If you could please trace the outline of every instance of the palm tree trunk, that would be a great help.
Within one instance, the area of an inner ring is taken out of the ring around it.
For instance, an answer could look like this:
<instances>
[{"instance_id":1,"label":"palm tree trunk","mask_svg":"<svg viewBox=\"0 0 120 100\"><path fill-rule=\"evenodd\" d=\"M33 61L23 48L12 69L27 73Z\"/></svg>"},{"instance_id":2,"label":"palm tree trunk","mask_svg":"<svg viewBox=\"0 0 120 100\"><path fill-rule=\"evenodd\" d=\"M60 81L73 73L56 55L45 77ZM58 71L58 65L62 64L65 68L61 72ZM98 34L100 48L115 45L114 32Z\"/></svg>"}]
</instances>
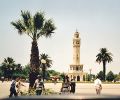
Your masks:
<instances>
[{"instance_id":1,"label":"palm tree trunk","mask_svg":"<svg viewBox=\"0 0 120 100\"><path fill-rule=\"evenodd\" d=\"M103 78L104 82L106 80L105 76L106 78L106 63L107 62L103 61L103 72L104 80Z\"/></svg>"},{"instance_id":2,"label":"palm tree trunk","mask_svg":"<svg viewBox=\"0 0 120 100\"><path fill-rule=\"evenodd\" d=\"M44 83L45 75L45 64L43 64L42 72L43 76L43 81Z\"/></svg>"},{"instance_id":3,"label":"palm tree trunk","mask_svg":"<svg viewBox=\"0 0 120 100\"><path fill-rule=\"evenodd\" d=\"M30 64L30 72L29 77L30 85L28 86L32 87L33 87L33 86L38 74L39 74L39 65L40 67L39 58L39 52L37 44L37 41L35 40L33 40L31 49L31 53Z\"/></svg>"}]
</instances>

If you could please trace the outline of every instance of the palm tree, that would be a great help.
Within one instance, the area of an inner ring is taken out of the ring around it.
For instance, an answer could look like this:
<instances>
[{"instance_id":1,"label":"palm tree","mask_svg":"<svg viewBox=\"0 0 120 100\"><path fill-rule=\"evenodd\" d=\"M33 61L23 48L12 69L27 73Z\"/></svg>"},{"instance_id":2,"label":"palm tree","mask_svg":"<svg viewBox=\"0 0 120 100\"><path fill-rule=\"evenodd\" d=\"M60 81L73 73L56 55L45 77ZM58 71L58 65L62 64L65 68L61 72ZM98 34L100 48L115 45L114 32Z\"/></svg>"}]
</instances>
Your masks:
<instances>
[{"instance_id":1,"label":"palm tree","mask_svg":"<svg viewBox=\"0 0 120 100\"><path fill-rule=\"evenodd\" d=\"M17 20L19 21L11 22L11 23L18 31L18 32L20 35L25 34L27 34L32 40L31 54L30 59L30 73L29 75L30 87L33 87L33 85L37 76L37 75L39 72L39 65L40 67L39 58L39 52L37 42L40 37L45 36L46 38L51 36L55 29L56 29L52 20L50 19L46 20L44 16L44 12L39 12L35 13L35 15L33 16L29 13L31 12L25 11L21 11L21 13L22 19Z\"/></svg>"},{"instance_id":2,"label":"palm tree","mask_svg":"<svg viewBox=\"0 0 120 100\"><path fill-rule=\"evenodd\" d=\"M52 65L52 61L48 55L44 53L40 54L40 63L42 70L43 82L45 78L45 73L46 69L51 67Z\"/></svg>"},{"instance_id":3,"label":"palm tree","mask_svg":"<svg viewBox=\"0 0 120 100\"><path fill-rule=\"evenodd\" d=\"M8 57L3 59L5 60L2 62L1 68L3 71L5 79L6 78L10 79L12 76L14 69L16 66L15 61L12 59L14 58Z\"/></svg>"},{"instance_id":4,"label":"palm tree","mask_svg":"<svg viewBox=\"0 0 120 100\"><path fill-rule=\"evenodd\" d=\"M114 60L112 58L112 53L111 52L107 52L109 51L105 48L101 48L100 50L100 54L99 52L96 57L97 57L96 62L98 62L100 64L102 61L103 65L103 73L104 79L103 79L105 82L106 69L106 65L108 61L108 63Z\"/></svg>"}]
</instances>

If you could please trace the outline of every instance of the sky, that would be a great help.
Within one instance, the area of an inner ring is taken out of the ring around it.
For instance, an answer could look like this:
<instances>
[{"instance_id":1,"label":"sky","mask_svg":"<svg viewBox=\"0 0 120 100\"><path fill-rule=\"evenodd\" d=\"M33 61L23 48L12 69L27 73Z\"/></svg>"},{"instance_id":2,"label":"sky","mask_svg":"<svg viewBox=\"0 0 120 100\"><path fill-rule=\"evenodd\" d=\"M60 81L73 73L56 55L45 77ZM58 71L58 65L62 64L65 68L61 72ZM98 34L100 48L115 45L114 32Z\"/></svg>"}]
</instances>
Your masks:
<instances>
[{"instance_id":1,"label":"sky","mask_svg":"<svg viewBox=\"0 0 120 100\"><path fill-rule=\"evenodd\" d=\"M112 71L117 74L120 72L120 44L119 46L120 40L120 0L0 0L0 55L0 63L2 63L4 59L4 58L11 57L15 60L16 63L21 63L23 66L29 63L30 59L31 48L31 44L32 40L26 35L22 35L20 36L15 28L10 24L12 21L16 21L21 18L21 10L25 11L29 10L33 16L37 11L44 11L46 19L52 18L54 23L57 28L51 38L47 38L47 39L43 37L39 39L38 44L39 49L39 53L45 53L49 55L53 61L53 66L50 68L57 71L62 72L68 72L69 65L72 64L73 60L73 50L72 43L73 35L76 31L76 28L80 35L81 40L80 55L80 63L83 64L83 69L84 71L89 73L91 68L93 74L97 74L101 69L102 71L102 63L100 64L96 63L96 56L99 52L100 48L107 48L113 55L113 62L110 63L106 65L107 71L107 72Z\"/></svg>"}]
</instances>

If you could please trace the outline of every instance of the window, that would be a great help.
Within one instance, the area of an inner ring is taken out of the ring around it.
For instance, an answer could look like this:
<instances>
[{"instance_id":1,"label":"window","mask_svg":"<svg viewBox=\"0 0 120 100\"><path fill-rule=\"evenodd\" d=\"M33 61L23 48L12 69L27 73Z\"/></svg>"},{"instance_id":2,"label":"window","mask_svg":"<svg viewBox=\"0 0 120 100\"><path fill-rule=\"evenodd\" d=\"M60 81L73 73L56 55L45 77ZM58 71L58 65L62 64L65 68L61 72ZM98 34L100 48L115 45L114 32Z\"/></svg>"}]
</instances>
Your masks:
<instances>
[{"instance_id":1,"label":"window","mask_svg":"<svg viewBox=\"0 0 120 100\"><path fill-rule=\"evenodd\" d=\"M78 71L78 67L76 67L77 72Z\"/></svg>"}]
</instances>

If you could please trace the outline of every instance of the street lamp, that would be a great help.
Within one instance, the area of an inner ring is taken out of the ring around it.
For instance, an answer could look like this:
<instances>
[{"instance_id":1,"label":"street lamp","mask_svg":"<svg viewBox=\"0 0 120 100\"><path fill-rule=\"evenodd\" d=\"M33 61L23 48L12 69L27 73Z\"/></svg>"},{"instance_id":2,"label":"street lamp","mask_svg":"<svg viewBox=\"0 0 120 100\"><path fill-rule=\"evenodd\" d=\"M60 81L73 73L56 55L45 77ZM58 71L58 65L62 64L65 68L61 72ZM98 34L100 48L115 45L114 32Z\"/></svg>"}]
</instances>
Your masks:
<instances>
[{"instance_id":1,"label":"street lamp","mask_svg":"<svg viewBox=\"0 0 120 100\"><path fill-rule=\"evenodd\" d=\"M41 58L41 63L44 64L46 63L46 60L42 59Z\"/></svg>"},{"instance_id":2,"label":"street lamp","mask_svg":"<svg viewBox=\"0 0 120 100\"><path fill-rule=\"evenodd\" d=\"M91 74L92 68L89 69L90 73L90 82L91 80Z\"/></svg>"},{"instance_id":3,"label":"street lamp","mask_svg":"<svg viewBox=\"0 0 120 100\"><path fill-rule=\"evenodd\" d=\"M42 67L42 71L43 81L44 83L45 74L46 62L46 60L42 59L41 58Z\"/></svg>"}]
</instances>

